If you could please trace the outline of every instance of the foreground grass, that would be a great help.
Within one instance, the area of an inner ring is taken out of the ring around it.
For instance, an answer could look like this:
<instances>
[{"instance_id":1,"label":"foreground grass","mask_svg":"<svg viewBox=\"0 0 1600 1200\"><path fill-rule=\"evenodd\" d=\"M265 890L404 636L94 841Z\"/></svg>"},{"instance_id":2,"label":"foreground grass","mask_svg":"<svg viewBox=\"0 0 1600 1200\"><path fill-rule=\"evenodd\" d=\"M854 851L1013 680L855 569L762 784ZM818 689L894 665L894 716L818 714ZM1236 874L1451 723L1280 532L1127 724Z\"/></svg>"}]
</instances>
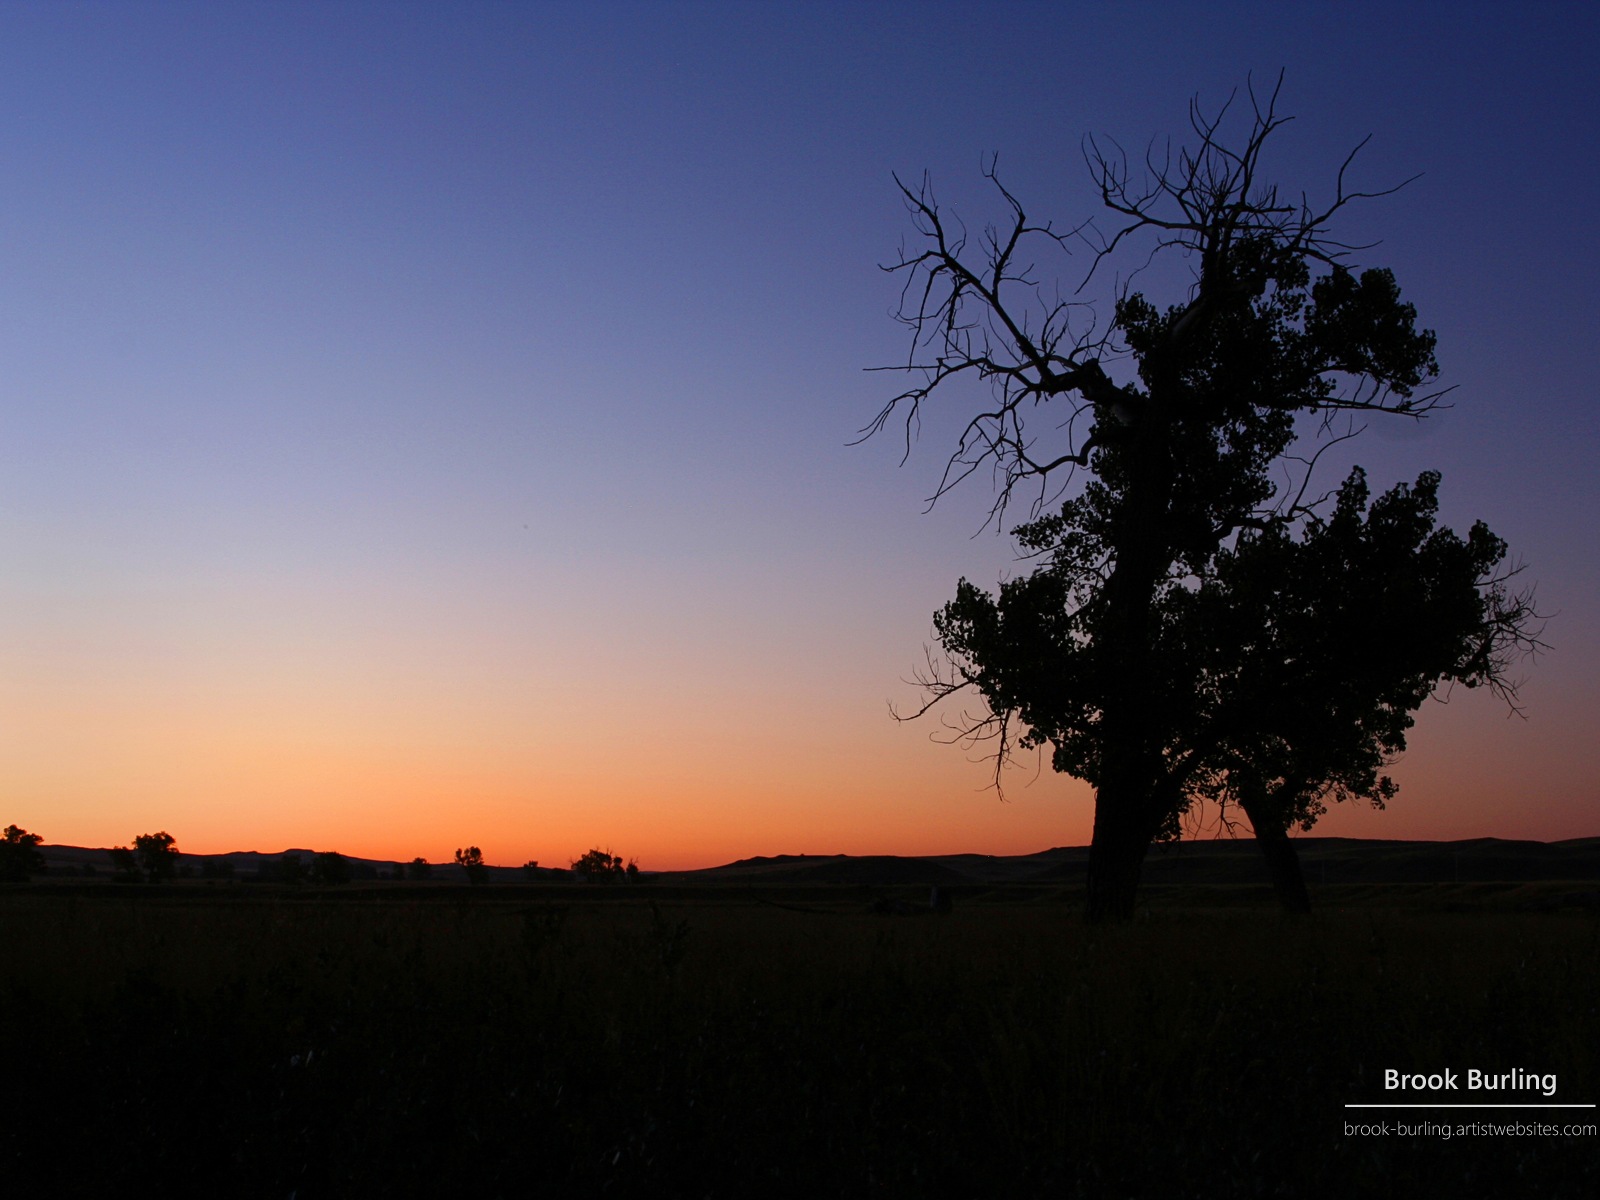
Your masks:
<instances>
[{"instance_id":1,"label":"foreground grass","mask_svg":"<svg viewBox=\"0 0 1600 1200\"><path fill-rule=\"evenodd\" d=\"M1562 1101L1600 1096L1597 921L1593 913L1427 913L1369 908L1290 922L1270 912L1155 909L1127 929L1089 930L1063 904L991 902L915 919L878 916L829 895L784 909L734 896L584 903L553 894L511 900L152 897L148 895L0 894L0 1014L7 1032L3 1178L61 1189L122 1190L141 1178L170 1194L340 1196L605 1194L666 1196L1591 1195L1600 1193L1600 1138L1346 1138L1347 1101L1381 1099L1384 1068L1558 1072ZM1593 1110L1541 1119L1595 1121Z\"/></svg>"}]
</instances>

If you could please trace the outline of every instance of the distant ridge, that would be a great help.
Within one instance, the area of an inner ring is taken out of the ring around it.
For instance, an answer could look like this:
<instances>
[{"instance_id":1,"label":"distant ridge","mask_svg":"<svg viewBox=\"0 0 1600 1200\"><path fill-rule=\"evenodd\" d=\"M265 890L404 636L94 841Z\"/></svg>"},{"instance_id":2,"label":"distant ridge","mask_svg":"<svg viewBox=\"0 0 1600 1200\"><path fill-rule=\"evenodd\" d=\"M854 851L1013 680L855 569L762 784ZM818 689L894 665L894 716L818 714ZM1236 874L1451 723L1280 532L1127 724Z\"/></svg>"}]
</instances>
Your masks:
<instances>
[{"instance_id":1,"label":"distant ridge","mask_svg":"<svg viewBox=\"0 0 1600 1200\"><path fill-rule=\"evenodd\" d=\"M1491 838L1440 842L1303 837L1294 840L1309 883L1527 882L1549 880L1600 881L1600 838L1571 839L1552 843ZM1087 871L1088 847L1059 847L1020 857L965 854L920 857L820 855L758 856L707 869L669 873L664 877L687 882L925 884L1069 883L1082 880ZM1142 882L1152 884L1266 884L1264 867L1254 838L1168 842L1153 846L1145 861Z\"/></svg>"},{"instance_id":2,"label":"distant ridge","mask_svg":"<svg viewBox=\"0 0 1600 1200\"><path fill-rule=\"evenodd\" d=\"M1309 884L1458 883L1600 881L1600 836L1545 842L1488 838L1444 842L1302 837L1294 841ZM928 856L783 854L751 857L714 867L686 871L640 872L645 881L679 884L918 886L990 886L1006 884L1070 884L1082 881L1087 871L1088 847L1059 847L1024 856L961 854ZM1207 885L1266 885L1265 869L1253 838L1182 841L1153 846L1145 861L1142 880L1146 884ZM181 854L178 866L191 876L247 882L267 878L285 855L299 855L308 865L316 853L308 848L275 852L239 851L216 855ZM109 849L43 845L48 878L110 876L113 869ZM572 878L564 868L539 868L532 878L519 866L490 866L491 883L558 882ZM354 880L395 878L403 862L345 856ZM466 883L466 873L452 862L430 864L434 882Z\"/></svg>"}]
</instances>

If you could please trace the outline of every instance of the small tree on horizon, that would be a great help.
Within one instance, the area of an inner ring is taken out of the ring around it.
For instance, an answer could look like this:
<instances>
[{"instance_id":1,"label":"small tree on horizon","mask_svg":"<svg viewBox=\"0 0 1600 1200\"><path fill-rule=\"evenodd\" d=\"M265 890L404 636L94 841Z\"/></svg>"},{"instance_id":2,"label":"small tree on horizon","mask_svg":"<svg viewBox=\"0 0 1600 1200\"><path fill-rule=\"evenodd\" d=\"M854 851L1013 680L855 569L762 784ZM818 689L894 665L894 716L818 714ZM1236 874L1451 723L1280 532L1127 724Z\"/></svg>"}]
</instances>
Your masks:
<instances>
[{"instance_id":1,"label":"small tree on horizon","mask_svg":"<svg viewBox=\"0 0 1600 1200\"><path fill-rule=\"evenodd\" d=\"M458 848L454 855L454 862L465 870L470 884L478 887L489 882L489 871L484 862L481 850L476 845L464 848Z\"/></svg>"},{"instance_id":2,"label":"small tree on horizon","mask_svg":"<svg viewBox=\"0 0 1600 1200\"><path fill-rule=\"evenodd\" d=\"M8 825L0 839L0 882L24 882L34 873L45 870L45 861L38 847L42 842L42 836L26 831L15 825Z\"/></svg>"},{"instance_id":3,"label":"small tree on horizon","mask_svg":"<svg viewBox=\"0 0 1600 1200\"><path fill-rule=\"evenodd\" d=\"M595 883L611 883L637 876L636 864L630 876L621 856L596 848L585 853L571 864L572 871L586 882Z\"/></svg>"},{"instance_id":4,"label":"small tree on horizon","mask_svg":"<svg viewBox=\"0 0 1600 1200\"><path fill-rule=\"evenodd\" d=\"M167 881L175 876L179 854L173 836L164 831L155 833L139 835L134 839L133 852L146 880L151 883Z\"/></svg>"},{"instance_id":5,"label":"small tree on horizon","mask_svg":"<svg viewBox=\"0 0 1600 1200\"><path fill-rule=\"evenodd\" d=\"M431 864L424 858L419 855L404 866L403 873L405 879L415 882L426 881L432 878Z\"/></svg>"}]
</instances>

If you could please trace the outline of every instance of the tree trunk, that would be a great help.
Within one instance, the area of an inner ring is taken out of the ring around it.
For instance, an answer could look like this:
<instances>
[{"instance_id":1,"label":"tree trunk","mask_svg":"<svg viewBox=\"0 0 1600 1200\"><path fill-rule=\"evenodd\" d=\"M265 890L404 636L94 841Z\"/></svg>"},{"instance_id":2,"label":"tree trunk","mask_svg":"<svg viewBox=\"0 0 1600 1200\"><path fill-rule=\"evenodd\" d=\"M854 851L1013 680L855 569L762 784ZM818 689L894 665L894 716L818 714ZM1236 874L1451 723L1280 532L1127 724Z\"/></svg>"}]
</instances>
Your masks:
<instances>
[{"instance_id":1,"label":"tree trunk","mask_svg":"<svg viewBox=\"0 0 1600 1200\"><path fill-rule=\"evenodd\" d=\"M1153 794L1163 778L1161 748L1164 740L1160 714L1152 710L1156 592L1173 558L1168 534L1172 474L1164 410L1152 401L1131 433L1126 491L1113 525L1114 565L1103 589L1104 610L1093 633L1100 652L1102 709L1098 731L1100 754L1088 880L1087 912L1092 924L1132 918L1143 859L1161 823L1163 798Z\"/></svg>"},{"instance_id":2,"label":"tree trunk","mask_svg":"<svg viewBox=\"0 0 1600 1200\"><path fill-rule=\"evenodd\" d=\"M1271 818L1254 805L1246 804L1244 808L1252 824L1257 842L1262 851L1273 887L1284 909L1294 914L1308 914L1311 910L1310 900L1296 850L1282 823Z\"/></svg>"},{"instance_id":3,"label":"tree trunk","mask_svg":"<svg viewBox=\"0 0 1600 1200\"><path fill-rule=\"evenodd\" d=\"M1151 840L1132 819L1137 797L1117 794L1104 786L1097 792L1095 823L1089 857L1087 887L1087 913L1089 921L1096 924L1127 921L1132 918L1143 861Z\"/></svg>"}]
</instances>

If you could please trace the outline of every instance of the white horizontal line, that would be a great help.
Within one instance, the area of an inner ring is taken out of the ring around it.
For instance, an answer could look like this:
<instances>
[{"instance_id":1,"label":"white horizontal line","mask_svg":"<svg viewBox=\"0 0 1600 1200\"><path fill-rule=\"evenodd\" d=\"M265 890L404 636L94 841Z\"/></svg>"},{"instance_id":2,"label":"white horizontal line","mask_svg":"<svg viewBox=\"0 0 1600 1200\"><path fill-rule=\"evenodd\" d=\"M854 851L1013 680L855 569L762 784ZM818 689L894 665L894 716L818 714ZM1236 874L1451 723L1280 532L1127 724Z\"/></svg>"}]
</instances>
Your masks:
<instances>
[{"instance_id":1,"label":"white horizontal line","mask_svg":"<svg viewBox=\"0 0 1600 1200\"><path fill-rule=\"evenodd\" d=\"M1443 1103L1421 1104L1388 1104L1384 1103L1362 1104L1345 1104L1344 1108L1390 1108L1413 1109L1419 1108L1486 1109L1512 1108L1523 1109L1584 1108L1596 1108L1596 1103L1583 1104L1516 1104L1512 1103L1490 1104L1453 1104Z\"/></svg>"}]
</instances>

